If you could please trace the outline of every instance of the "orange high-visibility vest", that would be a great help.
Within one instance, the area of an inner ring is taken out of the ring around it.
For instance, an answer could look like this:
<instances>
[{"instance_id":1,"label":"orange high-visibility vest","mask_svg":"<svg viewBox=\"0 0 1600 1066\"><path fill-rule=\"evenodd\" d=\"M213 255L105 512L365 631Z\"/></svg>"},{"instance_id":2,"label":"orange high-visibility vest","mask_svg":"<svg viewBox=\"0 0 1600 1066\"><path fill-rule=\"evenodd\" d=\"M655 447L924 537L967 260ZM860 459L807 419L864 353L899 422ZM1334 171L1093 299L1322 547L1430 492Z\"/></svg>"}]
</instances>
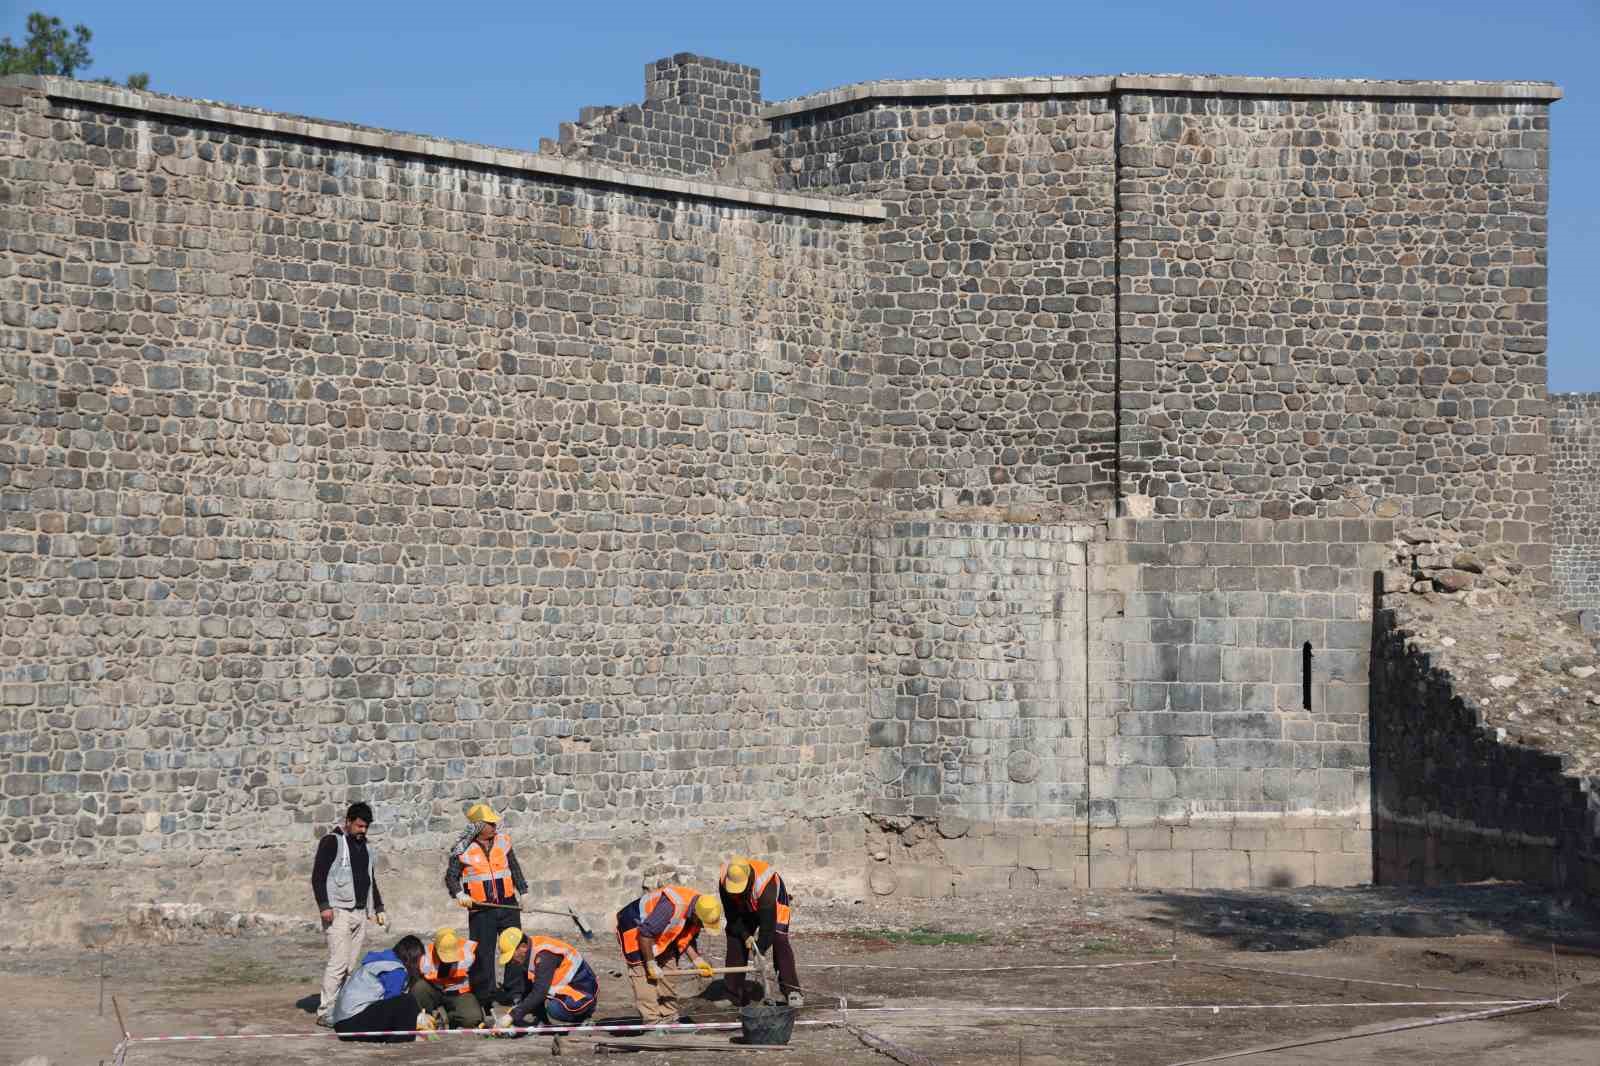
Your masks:
<instances>
[{"instance_id":1,"label":"orange high-visibility vest","mask_svg":"<svg viewBox=\"0 0 1600 1066\"><path fill-rule=\"evenodd\" d=\"M777 870L770 864L753 859L747 859L751 869L750 882L748 886L748 905L752 911L756 910L758 901L769 885L775 880L781 881ZM728 871L728 863L724 862L719 875L719 884L725 887Z\"/></svg>"},{"instance_id":2,"label":"orange high-visibility vest","mask_svg":"<svg viewBox=\"0 0 1600 1066\"><path fill-rule=\"evenodd\" d=\"M508 900L515 895L509 867L509 855L512 845L508 834L498 830L487 853L476 839L459 856L464 869L463 884L472 899L481 903ZM498 895L490 889L498 887Z\"/></svg>"},{"instance_id":3,"label":"orange high-visibility vest","mask_svg":"<svg viewBox=\"0 0 1600 1066\"><path fill-rule=\"evenodd\" d=\"M640 898L638 914L641 924L663 898L669 899L674 909L667 928L655 939L655 950L650 957L658 956L675 944L680 951L690 943L699 929L699 922L693 918L693 906L699 894L689 888L679 885L666 885Z\"/></svg>"},{"instance_id":4,"label":"orange high-visibility vest","mask_svg":"<svg viewBox=\"0 0 1600 1066\"><path fill-rule=\"evenodd\" d=\"M441 963L437 958L434 945L429 944L419 963L420 974L428 981L439 986L446 994L464 994L470 991L470 972L475 959L476 941L467 940L463 942L463 957L458 963L449 964ZM441 967L445 967L441 978Z\"/></svg>"},{"instance_id":5,"label":"orange high-visibility vest","mask_svg":"<svg viewBox=\"0 0 1600 1066\"><path fill-rule=\"evenodd\" d=\"M530 981L536 970L539 957L544 953L551 953L560 957L561 961L551 981L548 995L558 995L568 1001L568 1006L576 1009L593 997L593 993L573 987L571 983L585 965L585 960L575 947L559 939L541 935L532 935L525 937L530 946L527 968Z\"/></svg>"}]
</instances>

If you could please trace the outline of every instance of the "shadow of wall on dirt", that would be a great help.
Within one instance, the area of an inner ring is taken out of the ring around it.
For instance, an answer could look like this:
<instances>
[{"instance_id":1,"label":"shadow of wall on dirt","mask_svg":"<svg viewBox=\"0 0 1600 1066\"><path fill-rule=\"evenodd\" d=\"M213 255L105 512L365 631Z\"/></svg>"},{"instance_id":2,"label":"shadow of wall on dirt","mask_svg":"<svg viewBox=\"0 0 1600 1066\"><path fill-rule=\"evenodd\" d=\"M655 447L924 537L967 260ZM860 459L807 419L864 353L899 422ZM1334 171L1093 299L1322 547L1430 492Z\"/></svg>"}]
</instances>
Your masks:
<instances>
[{"instance_id":1,"label":"shadow of wall on dirt","mask_svg":"<svg viewBox=\"0 0 1600 1066\"><path fill-rule=\"evenodd\" d=\"M1204 937L1240 950L1255 951L1307 950L1325 947L1350 937L1444 937L1464 935L1501 935L1543 947L1552 941L1579 950L1600 951L1600 934L1595 931L1600 912L1518 884L1499 883L1435 887L1363 886L1350 888L1262 889L1148 894L1142 898L1156 906L1154 921L1168 924L1183 934Z\"/></svg>"}]
</instances>

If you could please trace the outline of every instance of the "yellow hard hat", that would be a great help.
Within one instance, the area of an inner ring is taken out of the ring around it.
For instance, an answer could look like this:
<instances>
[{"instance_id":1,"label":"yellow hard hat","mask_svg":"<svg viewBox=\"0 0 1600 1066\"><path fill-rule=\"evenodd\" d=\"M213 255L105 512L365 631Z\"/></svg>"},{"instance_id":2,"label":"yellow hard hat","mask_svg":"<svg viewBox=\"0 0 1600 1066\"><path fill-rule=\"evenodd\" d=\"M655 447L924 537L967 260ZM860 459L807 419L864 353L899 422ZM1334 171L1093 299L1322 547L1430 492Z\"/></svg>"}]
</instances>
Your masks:
<instances>
[{"instance_id":1,"label":"yellow hard hat","mask_svg":"<svg viewBox=\"0 0 1600 1066\"><path fill-rule=\"evenodd\" d=\"M452 928L444 927L437 930L434 940L434 952L440 962L455 963L462 959L464 952L464 941Z\"/></svg>"},{"instance_id":2,"label":"yellow hard hat","mask_svg":"<svg viewBox=\"0 0 1600 1066\"><path fill-rule=\"evenodd\" d=\"M499 935L497 945L497 962L501 965L507 964L525 937L523 930L515 927L504 929Z\"/></svg>"},{"instance_id":3,"label":"yellow hard hat","mask_svg":"<svg viewBox=\"0 0 1600 1066\"><path fill-rule=\"evenodd\" d=\"M713 896L702 894L697 896L694 905L694 910L696 917L704 928L713 933L720 932L723 921L723 910L719 900Z\"/></svg>"},{"instance_id":4,"label":"yellow hard hat","mask_svg":"<svg viewBox=\"0 0 1600 1066\"><path fill-rule=\"evenodd\" d=\"M484 823L493 824L498 824L500 817L489 804L480 802L471 806L467 812L467 819L474 824Z\"/></svg>"},{"instance_id":5,"label":"yellow hard hat","mask_svg":"<svg viewBox=\"0 0 1600 1066\"><path fill-rule=\"evenodd\" d=\"M737 895L745 891L750 881L752 870L749 860L743 857L735 857L727 863L726 873L723 883L730 895Z\"/></svg>"}]
</instances>

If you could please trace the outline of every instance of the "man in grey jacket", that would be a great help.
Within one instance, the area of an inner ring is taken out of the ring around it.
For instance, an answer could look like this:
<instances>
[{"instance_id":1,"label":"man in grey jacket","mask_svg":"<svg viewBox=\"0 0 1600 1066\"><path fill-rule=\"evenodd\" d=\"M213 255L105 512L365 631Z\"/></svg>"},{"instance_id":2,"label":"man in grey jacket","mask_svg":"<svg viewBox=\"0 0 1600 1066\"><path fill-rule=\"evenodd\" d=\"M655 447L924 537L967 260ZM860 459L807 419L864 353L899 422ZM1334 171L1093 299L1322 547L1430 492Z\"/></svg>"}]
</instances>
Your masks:
<instances>
[{"instance_id":1,"label":"man in grey jacket","mask_svg":"<svg viewBox=\"0 0 1600 1066\"><path fill-rule=\"evenodd\" d=\"M382 927L386 920L377 880L375 855L366 838L373 815L369 805L360 801L349 806L344 823L321 839L310 879L330 951L324 972L317 1021L320 1026L333 1027L332 1013L339 988L361 961L369 916Z\"/></svg>"}]
</instances>

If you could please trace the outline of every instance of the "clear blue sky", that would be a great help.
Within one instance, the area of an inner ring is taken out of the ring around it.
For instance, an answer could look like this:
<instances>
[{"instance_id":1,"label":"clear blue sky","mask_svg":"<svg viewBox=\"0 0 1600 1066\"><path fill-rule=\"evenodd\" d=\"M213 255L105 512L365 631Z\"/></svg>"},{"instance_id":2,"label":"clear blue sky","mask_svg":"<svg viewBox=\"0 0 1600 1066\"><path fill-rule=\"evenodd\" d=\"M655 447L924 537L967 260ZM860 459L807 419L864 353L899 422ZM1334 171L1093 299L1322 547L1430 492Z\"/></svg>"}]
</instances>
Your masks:
<instances>
[{"instance_id":1,"label":"clear blue sky","mask_svg":"<svg viewBox=\"0 0 1600 1066\"><path fill-rule=\"evenodd\" d=\"M779 99L847 82L891 77L1136 72L1176 72L1440 79L1536 79L1557 81L1567 95L1553 110L1550 385L1555 390L1600 390L1600 171L1600 0L1340 0L1336 3L1183 0L920 2L695 3L691 0L462 3L271 0L187 2L138 0L0 0L0 33L19 34L27 11L37 9L92 27L95 77L147 70L160 91L507 146L531 148L585 105L637 101L647 60L688 50L759 66L767 99Z\"/></svg>"}]
</instances>

